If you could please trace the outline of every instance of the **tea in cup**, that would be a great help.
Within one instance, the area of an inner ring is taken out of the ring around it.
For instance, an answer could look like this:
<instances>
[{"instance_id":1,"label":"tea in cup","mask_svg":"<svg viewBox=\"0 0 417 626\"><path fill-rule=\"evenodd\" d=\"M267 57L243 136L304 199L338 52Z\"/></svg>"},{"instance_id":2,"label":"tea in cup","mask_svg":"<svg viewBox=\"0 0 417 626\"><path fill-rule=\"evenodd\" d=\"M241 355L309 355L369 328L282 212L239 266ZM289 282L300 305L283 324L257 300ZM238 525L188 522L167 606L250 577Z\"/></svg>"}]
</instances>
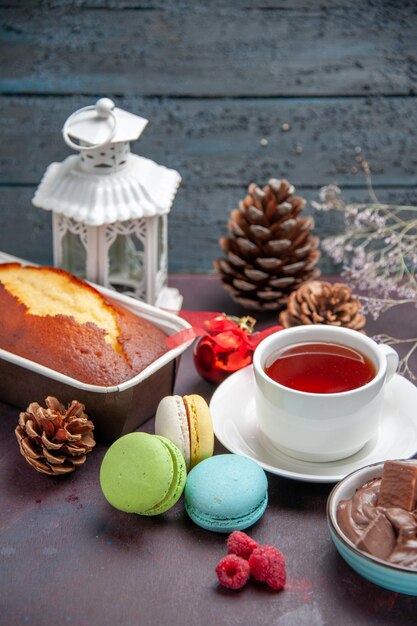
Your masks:
<instances>
[{"instance_id":1,"label":"tea in cup","mask_svg":"<svg viewBox=\"0 0 417 626\"><path fill-rule=\"evenodd\" d=\"M298 459L318 462L339 460L357 452L377 433L383 400L385 383L395 374L398 363L398 355L391 347L377 343L363 334L350 329L321 325L307 325L282 330L264 339L256 348L253 359L257 419L262 433L279 450Z\"/></svg>"}]
</instances>

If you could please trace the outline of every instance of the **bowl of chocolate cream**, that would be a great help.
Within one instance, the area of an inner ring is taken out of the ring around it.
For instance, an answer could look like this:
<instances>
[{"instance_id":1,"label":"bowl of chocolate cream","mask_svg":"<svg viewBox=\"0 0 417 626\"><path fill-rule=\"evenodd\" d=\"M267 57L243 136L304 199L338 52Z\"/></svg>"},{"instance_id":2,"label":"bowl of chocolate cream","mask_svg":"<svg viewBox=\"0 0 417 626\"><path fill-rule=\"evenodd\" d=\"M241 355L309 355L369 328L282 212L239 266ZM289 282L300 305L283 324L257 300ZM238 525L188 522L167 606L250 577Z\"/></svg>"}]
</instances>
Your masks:
<instances>
[{"instance_id":1,"label":"bowl of chocolate cream","mask_svg":"<svg viewBox=\"0 0 417 626\"><path fill-rule=\"evenodd\" d=\"M417 595L417 459L411 460L393 460L370 465L353 472L336 485L330 493L327 503L327 516L331 537L339 553L354 570L368 580L386 589L410 595Z\"/></svg>"}]
</instances>

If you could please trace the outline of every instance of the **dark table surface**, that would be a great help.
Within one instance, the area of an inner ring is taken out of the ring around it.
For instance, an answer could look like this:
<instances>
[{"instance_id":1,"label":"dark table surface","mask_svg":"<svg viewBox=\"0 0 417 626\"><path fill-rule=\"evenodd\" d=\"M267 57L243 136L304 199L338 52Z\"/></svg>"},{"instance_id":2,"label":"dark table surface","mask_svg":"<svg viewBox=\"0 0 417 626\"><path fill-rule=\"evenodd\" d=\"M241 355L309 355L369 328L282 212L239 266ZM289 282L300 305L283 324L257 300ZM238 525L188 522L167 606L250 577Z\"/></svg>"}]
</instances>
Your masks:
<instances>
[{"instance_id":1,"label":"dark table surface","mask_svg":"<svg viewBox=\"0 0 417 626\"><path fill-rule=\"evenodd\" d=\"M219 586L214 571L217 562L225 553L225 536L206 531L193 524L184 512L182 498L166 515L150 518L125 514L110 507L102 495L99 484L99 467L107 447L99 445L79 470L65 477L52 478L36 473L20 455L14 433L19 411L0 402L0 625L29 624L47 626L60 624L110 626L118 625L129 626L202 624L207 625L265 624L300 626L383 624L417 624L417 598L389 592L366 581L349 568L337 553L330 539L326 523L325 504L332 485L300 482L268 474L269 504L264 517L247 532L258 542L277 545L287 557L288 582L284 591L274 592L260 584L250 583L241 592L232 592ZM185 309L214 310L243 315L243 311L231 301L214 276L173 276L170 282L183 293ZM193 367L191 349L182 358L175 393L199 393L209 400L215 388L201 379ZM368 334L383 331L391 334L415 324L415 312L402 310L368 324ZM260 327L277 322L275 315L259 317ZM142 429L152 433L154 425L151 419ZM215 453L226 452L216 441Z\"/></svg>"}]
</instances>

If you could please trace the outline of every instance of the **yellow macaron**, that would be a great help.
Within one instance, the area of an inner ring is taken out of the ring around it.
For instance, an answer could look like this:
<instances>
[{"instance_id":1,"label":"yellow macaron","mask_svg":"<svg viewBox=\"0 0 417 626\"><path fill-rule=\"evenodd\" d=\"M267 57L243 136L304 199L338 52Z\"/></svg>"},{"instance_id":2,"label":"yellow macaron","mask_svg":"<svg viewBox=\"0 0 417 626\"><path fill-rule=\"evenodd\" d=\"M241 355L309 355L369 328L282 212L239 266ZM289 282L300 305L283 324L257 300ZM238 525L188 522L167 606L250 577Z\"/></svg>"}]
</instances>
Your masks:
<instances>
[{"instance_id":1,"label":"yellow macaron","mask_svg":"<svg viewBox=\"0 0 417 626\"><path fill-rule=\"evenodd\" d=\"M196 394L183 397L187 413L190 435L190 456L191 460L190 465L191 469L201 461L213 455L214 443L214 437L212 420L209 408L205 400L200 396Z\"/></svg>"}]
</instances>

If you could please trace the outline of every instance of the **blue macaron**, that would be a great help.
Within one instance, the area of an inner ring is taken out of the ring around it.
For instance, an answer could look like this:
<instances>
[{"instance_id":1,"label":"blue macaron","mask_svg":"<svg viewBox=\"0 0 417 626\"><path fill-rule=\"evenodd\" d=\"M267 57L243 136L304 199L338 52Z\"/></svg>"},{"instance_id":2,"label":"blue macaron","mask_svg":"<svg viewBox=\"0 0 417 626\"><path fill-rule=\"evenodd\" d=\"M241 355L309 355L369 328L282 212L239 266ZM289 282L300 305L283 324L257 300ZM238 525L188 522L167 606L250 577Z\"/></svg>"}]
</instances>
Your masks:
<instances>
[{"instance_id":1,"label":"blue macaron","mask_svg":"<svg viewBox=\"0 0 417 626\"><path fill-rule=\"evenodd\" d=\"M185 497L185 508L190 518L202 528L216 532L230 533L234 530L244 530L259 520L265 511L268 501L268 484L265 472L255 461L239 455L231 454L223 454L206 459L193 468L187 477L184 493Z\"/></svg>"}]
</instances>

